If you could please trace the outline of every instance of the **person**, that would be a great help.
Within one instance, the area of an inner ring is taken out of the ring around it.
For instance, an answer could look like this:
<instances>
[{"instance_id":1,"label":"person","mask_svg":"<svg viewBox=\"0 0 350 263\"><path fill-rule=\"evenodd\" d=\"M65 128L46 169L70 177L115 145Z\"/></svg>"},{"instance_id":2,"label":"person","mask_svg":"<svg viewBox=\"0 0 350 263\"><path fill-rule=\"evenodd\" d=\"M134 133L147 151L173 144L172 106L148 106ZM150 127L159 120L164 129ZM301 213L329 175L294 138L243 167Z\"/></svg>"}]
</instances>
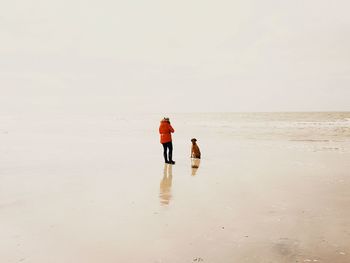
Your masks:
<instances>
[{"instance_id":1,"label":"person","mask_svg":"<svg viewBox=\"0 0 350 263\"><path fill-rule=\"evenodd\" d=\"M164 150L163 154L165 162L165 163L170 164L175 164L175 161L173 161L172 156L173 149L171 132L172 133L174 133L174 130L170 123L170 119L165 117L161 120L159 128L160 138L160 142L163 146L163 150Z\"/></svg>"}]
</instances>

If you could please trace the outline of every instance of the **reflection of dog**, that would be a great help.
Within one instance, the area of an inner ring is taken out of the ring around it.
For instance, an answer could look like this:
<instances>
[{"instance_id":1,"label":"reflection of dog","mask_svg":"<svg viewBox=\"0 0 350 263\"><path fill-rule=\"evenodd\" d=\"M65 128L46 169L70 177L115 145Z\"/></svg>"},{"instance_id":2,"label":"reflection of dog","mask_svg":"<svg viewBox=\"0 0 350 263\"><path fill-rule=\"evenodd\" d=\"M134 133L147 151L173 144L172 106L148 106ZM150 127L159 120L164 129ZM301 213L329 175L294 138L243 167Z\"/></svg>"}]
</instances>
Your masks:
<instances>
[{"instance_id":1,"label":"reflection of dog","mask_svg":"<svg viewBox=\"0 0 350 263\"><path fill-rule=\"evenodd\" d=\"M200 159L196 158L191 158L191 164L192 172L192 176L195 176L198 169L200 165Z\"/></svg>"},{"instance_id":2,"label":"reflection of dog","mask_svg":"<svg viewBox=\"0 0 350 263\"><path fill-rule=\"evenodd\" d=\"M200 159L201 157L201 153L199 148L196 142L197 140L194 138L191 139L192 144L191 153L191 158L196 158Z\"/></svg>"}]
</instances>

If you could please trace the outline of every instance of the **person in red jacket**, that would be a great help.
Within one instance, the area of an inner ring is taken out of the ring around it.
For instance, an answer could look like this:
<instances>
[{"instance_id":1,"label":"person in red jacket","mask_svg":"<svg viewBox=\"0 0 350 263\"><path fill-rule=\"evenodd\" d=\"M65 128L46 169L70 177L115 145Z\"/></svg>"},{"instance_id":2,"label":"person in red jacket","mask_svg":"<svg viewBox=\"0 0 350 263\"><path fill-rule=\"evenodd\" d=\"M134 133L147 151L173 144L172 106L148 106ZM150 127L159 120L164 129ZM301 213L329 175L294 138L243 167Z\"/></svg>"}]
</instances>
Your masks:
<instances>
[{"instance_id":1,"label":"person in red jacket","mask_svg":"<svg viewBox=\"0 0 350 263\"><path fill-rule=\"evenodd\" d=\"M163 154L165 162L166 163L171 164L175 164L175 160L174 162L172 158L172 153L173 149L171 133L175 132L174 131L173 127L171 126L169 118L163 118L160 124L159 130L160 136L160 142L163 146L164 150Z\"/></svg>"}]
</instances>

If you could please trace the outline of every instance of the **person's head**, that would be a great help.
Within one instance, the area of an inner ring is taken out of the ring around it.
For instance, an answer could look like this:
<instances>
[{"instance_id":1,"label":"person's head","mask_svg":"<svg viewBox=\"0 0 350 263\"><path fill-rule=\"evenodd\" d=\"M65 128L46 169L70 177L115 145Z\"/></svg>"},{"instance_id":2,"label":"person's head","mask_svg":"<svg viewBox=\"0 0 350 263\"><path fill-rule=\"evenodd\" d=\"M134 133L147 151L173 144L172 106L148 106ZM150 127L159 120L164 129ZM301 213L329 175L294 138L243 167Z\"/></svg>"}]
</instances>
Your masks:
<instances>
[{"instance_id":1,"label":"person's head","mask_svg":"<svg viewBox=\"0 0 350 263\"><path fill-rule=\"evenodd\" d=\"M196 144L196 141L198 141L194 138L191 139L192 144Z\"/></svg>"},{"instance_id":2,"label":"person's head","mask_svg":"<svg viewBox=\"0 0 350 263\"><path fill-rule=\"evenodd\" d=\"M170 119L168 117L164 117L163 120L165 122L166 122L170 123Z\"/></svg>"}]
</instances>

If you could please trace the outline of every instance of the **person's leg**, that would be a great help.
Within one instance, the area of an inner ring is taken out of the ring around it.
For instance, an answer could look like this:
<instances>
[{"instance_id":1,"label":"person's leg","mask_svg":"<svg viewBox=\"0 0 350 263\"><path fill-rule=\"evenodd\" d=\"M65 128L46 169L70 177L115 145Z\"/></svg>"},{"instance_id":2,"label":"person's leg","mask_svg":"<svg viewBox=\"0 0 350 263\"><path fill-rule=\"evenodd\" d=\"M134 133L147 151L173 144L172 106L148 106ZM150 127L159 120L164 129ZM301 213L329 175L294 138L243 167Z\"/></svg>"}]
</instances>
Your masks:
<instances>
[{"instance_id":1,"label":"person's leg","mask_svg":"<svg viewBox=\"0 0 350 263\"><path fill-rule=\"evenodd\" d=\"M172 142L169 142L169 161L171 164L175 164L175 163L172 158L173 147Z\"/></svg>"},{"instance_id":2,"label":"person's leg","mask_svg":"<svg viewBox=\"0 0 350 263\"><path fill-rule=\"evenodd\" d=\"M167 143L163 143L162 146L163 144L163 154L165 162L165 163L169 163L167 156L167 150L168 146Z\"/></svg>"}]
</instances>

